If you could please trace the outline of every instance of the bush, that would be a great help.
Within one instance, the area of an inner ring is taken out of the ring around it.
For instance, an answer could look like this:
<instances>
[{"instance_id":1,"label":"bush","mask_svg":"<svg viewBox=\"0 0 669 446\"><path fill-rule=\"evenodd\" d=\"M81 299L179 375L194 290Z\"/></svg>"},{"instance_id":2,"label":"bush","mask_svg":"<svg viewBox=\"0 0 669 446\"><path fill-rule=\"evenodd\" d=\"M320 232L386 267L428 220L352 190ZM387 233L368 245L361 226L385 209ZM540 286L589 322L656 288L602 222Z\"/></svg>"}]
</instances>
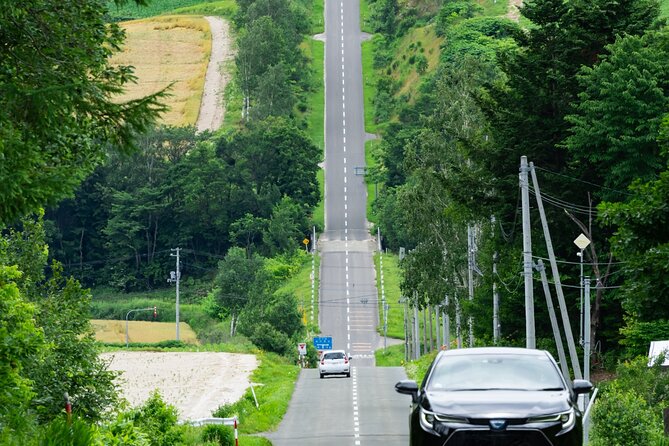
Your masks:
<instances>
[{"instance_id":1,"label":"bush","mask_svg":"<svg viewBox=\"0 0 669 446\"><path fill-rule=\"evenodd\" d=\"M147 434L151 446L170 446L178 444L182 438L182 433L177 423L178 415L175 407L167 404L163 401L158 391L154 391L146 402L140 407L131 413L131 418L140 429Z\"/></svg>"},{"instance_id":2,"label":"bush","mask_svg":"<svg viewBox=\"0 0 669 446\"><path fill-rule=\"evenodd\" d=\"M50 422L42 432L39 442L39 446L89 446L97 443L98 435L96 427L78 418L73 419L70 425L65 417L59 417Z\"/></svg>"},{"instance_id":3,"label":"bush","mask_svg":"<svg viewBox=\"0 0 669 446\"><path fill-rule=\"evenodd\" d=\"M662 435L659 413L655 413L639 395L632 389L624 389L617 383L613 383L596 403L593 411L592 446L613 446L650 445L658 441Z\"/></svg>"},{"instance_id":4,"label":"bush","mask_svg":"<svg viewBox=\"0 0 669 446\"><path fill-rule=\"evenodd\" d=\"M284 355L290 353L291 344L288 336L274 327L269 322L261 322L255 326L254 330L250 337L250 339L255 345L264 350Z\"/></svg>"},{"instance_id":5,"label":"bush","mask_svg":"<svg viewBox=\"0 0 669 446\"><path fill-rule=\"evenodd\" d=\"M213 442L221 446L234 446L234 432L232 428L228 426L220 425L206 425L203 431L202 440L209 442Z\"/></svg>"}]
</instances>

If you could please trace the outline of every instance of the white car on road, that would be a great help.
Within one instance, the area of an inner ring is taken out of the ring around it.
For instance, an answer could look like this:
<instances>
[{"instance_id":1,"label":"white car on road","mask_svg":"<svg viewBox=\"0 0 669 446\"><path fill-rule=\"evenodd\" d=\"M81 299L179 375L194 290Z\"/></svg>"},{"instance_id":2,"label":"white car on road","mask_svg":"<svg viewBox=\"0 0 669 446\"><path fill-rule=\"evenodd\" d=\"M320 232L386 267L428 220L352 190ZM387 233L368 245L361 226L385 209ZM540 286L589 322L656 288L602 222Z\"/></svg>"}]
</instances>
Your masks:
<instances>
[{"instance_id":1,"label":"white car on road","mask_svg":"<svg viewBox=\"0 0 669 446\"><path fill-rule=\"evenodd\" d=\"M350 358L344 350L329 350L323 352L320 357L320 361L318 367L321 380L325 375L336 374L343 374L350 378Z\"/></svg>"}]
</instances>

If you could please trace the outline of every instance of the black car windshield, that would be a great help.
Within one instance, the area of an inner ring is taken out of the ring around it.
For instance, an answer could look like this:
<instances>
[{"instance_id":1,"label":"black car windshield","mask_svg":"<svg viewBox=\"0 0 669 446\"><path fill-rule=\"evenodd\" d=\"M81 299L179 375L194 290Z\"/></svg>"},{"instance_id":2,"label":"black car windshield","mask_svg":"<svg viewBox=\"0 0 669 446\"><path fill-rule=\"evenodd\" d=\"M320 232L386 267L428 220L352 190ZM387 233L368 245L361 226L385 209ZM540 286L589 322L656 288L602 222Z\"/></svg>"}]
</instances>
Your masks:
<instances>
[{"instance_id":1,"label":"black car windshield","mask_svg":"<svg viewBox=\"0 0 669 446\"><path fill-rule=\"evenodd\" d=\"M427 384L427 390L467 391L500 390L522 390L533 391L564 390L564 384L554 364L548 357L528 355L494 354L472 354L466 355L445 356L435 365Z\"/></svg>"}]
</instances>

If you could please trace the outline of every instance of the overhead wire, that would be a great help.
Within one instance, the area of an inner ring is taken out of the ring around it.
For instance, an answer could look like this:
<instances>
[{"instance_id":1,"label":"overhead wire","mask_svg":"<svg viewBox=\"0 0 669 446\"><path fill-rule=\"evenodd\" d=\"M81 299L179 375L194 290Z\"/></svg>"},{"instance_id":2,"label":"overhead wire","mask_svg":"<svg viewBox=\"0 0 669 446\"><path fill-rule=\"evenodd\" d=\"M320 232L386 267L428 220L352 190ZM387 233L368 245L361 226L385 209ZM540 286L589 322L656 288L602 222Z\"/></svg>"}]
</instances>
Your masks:
<instances>
[{"instance_id":1,"label":"overhead wire","mask_svg":"<svg viewBox=\"0 0 669 446\"><path fill-rule=\"evenodd\" d=\"M607 190L618 193L622 195L632 196L635 194L606 186L598 184L585 180L574 177L560 173L552 171L548 169L540 167L541 166L534 165L534 168L554 175L569 179L573 181L579 182L593 186L598 188Z\"/></svg>"}]
</instances>

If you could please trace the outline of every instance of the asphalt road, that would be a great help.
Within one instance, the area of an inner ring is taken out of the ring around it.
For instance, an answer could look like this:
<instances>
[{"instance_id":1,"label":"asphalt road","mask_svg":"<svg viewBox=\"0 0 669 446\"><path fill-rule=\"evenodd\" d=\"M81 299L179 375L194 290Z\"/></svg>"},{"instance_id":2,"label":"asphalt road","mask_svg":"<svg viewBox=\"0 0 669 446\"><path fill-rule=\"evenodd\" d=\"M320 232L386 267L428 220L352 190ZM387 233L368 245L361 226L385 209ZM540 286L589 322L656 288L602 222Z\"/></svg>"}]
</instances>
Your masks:
<instances>
[{"instance_id":1,"label":"asphalt road","mask_svg":"<svg viewBox=\"0 0 669 446\"><path fill-rule=\"evenodd\" d=\"M277 431L267 436L275 446L311 445L398 446L408 444L408 429L409 397L394 392L394 383L407 377L402 368L375 368L374 351L384 344L376 330L379 316L373 254L377 243L369 234L366 217L366 187L364 181L364 126L361 47L363 37L359 23L359 0L326 0L325 63L326 106L325 129L325 230L319 241L321 257L319 322L322 334L333 336L333 349L343 349L353 356L351 378L339 377L320 378L316 369L302 370L287 413Z\"/></svg>"},{"instance_id":2,"label":"asphalt road","mask_svg":"<svg viewBox=\"0 0 669 446\"><path fill-rule=\"evenodd\" d=\"M277 431L267 436L274 446L347 446L351 445L370 446L408 445L408 419L410 398L396 393L392 390L395 383L405 376L402 368L379 368L353 366L350 378L330 376L320 380L317 369L302 369L287 415Z\"/></svg>"}]
</instances>

